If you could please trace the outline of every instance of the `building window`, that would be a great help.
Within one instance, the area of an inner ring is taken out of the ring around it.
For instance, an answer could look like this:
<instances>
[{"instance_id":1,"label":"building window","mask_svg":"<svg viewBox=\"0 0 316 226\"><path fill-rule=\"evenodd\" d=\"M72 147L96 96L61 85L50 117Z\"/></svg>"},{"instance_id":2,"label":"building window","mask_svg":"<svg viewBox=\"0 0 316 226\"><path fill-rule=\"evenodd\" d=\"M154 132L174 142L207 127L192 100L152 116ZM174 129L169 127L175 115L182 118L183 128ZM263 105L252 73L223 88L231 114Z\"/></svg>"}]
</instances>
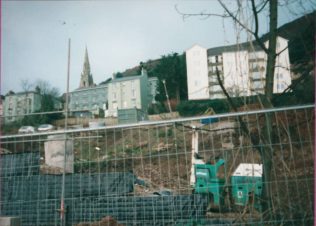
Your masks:
<instances>
[{"instance_id":1,"label":"building window","mask_svg":"<svg viewBox=\"0 0 316 226\"><path fill-rule=\"evenodd\" d=\"M253 74L252 78L255 79L261 79L261 74L258 72L253 72Z\"/></svg>"},{"instance_id":2,"label":"building window","mask_svg":"<svg viewBox=\"0 0 316 226\"><path fill-rule=\"evenodd\" d=\"M113 99L116 99L116 94L117 93L113 92Z\"/></svg>"},{"instance_id":3,"label":"building window","mask_svg":"<svg viewBox=\"0 0 316 226\"><path fill-rule=\"evenodd\" d=\"M276 76L277 79L283 79L283 74L279 73L281 74L277 73Z\"/></svg>"},{"instance_id":4,"label":"building window","mask_svg":"<svg viewBox=\"0 0 316 226\"><path fill-rule=\"evenodd\" d=\"M277 89L279 90L283 90L285 87L285 85L283 84L277 84Z\"/></svg>"},{"instance_id":5,"label":"building window","mask_svg":"<svg viewBox=\"0 0 316 226\"><path fill-rule=\"evenodd\" d=\"M136 93L135 89L132 89L132 97L136 97Z\"/></svg>"},{"instance_id":6,"label":"building window","mask_svg":"<svg viewBox=\"0 0 316 226\"><path fill-rule=\"evenodd\" d=\"M214 56L210 57L210 59L211 63L215 63L216 61L216 60L215 56Z\"/></svg>"}]
</instances>

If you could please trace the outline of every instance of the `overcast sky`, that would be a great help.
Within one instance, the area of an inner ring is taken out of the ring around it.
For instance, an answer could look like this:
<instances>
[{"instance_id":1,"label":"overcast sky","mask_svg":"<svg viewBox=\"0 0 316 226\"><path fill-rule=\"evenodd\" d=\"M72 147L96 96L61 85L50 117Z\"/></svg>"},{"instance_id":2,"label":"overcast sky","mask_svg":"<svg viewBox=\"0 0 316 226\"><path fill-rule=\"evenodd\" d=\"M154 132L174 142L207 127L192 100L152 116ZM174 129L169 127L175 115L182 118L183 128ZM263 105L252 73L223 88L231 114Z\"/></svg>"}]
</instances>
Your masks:
<instances>
[{"instance_id":1,"label":"overcast sky","mask_svg":"<svg viewBox=\"0 0 316 226\"><path fill-rule=\"evenodd\" d=\"M184 20L175 10L175 4L183 12L203 12L223 13L223 9L219 5L217 1L173 1L169 0L153 1L121 1L2 1L1 14L1 94L5 94L10 90L21 91L21 80L26 79L33 83L38 79L46 80L62 92L66 91L67 53L68 38L71 38L70 90L78 89L83 64L85 45L88 49L91 69L95 83L99 83L107 79L115 72L121 71L136 66L140 62L159 58L164 55L174 52L181 53L196 43L208 48L223 45L236 43L236 35L231 20L218 17L211 17L207 19L202 19L198 17L192 17ZM279 25L289 22L299 15L295 15L287 10L281 9ZM266 32L267 19L263 19L261 32Z\"/></svg>"}]
</instances>

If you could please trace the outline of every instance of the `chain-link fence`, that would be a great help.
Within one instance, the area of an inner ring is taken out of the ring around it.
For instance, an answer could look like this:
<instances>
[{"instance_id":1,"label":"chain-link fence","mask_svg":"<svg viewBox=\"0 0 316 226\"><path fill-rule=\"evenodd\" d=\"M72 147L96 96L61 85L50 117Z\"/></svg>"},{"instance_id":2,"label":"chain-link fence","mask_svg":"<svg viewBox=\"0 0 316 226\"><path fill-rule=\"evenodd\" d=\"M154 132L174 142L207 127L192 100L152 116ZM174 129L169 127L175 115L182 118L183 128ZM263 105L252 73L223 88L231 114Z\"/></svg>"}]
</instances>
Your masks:
<instances>
[{"instance_id":1,"label":"chain-link fence","mask_svg":"<svg viewBox=\"0 0 316 226\"><path fill-rule=\"evenodd\" d=\"M299 106L288 108L243 112L164 121L102 127L93 129L83 128L65 131L59 130L48 132L14 135L2 135L1 140L1 207L0 216L19 216L23 226L40 225L143 225L263 225L269 224L286 225L313 225L314 175L314 106Z\"/></svg>"}]
</instances>

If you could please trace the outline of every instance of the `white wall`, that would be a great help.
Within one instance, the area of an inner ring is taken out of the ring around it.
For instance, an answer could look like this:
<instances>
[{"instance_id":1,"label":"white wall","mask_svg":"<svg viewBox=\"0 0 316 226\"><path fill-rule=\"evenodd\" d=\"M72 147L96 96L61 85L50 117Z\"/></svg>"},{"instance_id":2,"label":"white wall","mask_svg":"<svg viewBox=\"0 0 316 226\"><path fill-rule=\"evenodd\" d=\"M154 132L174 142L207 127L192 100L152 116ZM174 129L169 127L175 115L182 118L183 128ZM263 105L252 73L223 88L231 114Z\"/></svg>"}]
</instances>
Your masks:
<instances>
[{"instance_id":1,"label":"white wall","mask_svg":"<svg viewBox=\"0 0 316 226\"><path fill-rule=\"evenodd\" d=\"M207 49L202 47L198 45L194 45L194 46L187 50L186 53L187 80L188 90L188 99L190 100L209 99L209 92L208 73L207 50Z\"/></svg>"},{"instance_id":2,"label":"white wall","mask_svg":"<svg viewBox=\"0 0 316 226\"><path fill-rule=\"evenodd\" d=\"M289 55L288 48L286 48L288 44L287 40L281 37L277 37L277 53L283 51L281 50L285 50L276 58L276 64L274 78L274 85L273 92L276 93L280 93L284 91L291 83L291 75L290 70Z\"/></svg>"},{"instance_id":3,"label":"white wall","mask_svg":"<svg viewBox=\"0 0 316 226\"><path fill-rule=\"evenodd\" d=\"M249 80L248 76L249 76L248 53L247 51L240 51L238 52L224 52L223 55L223 65L224 81L224 85L227 90L231 96L235 96L248 95L249 86L248 82Z\"/></svg>"},{"instance_id":4,"label":"white wall","mask_svg":"<svg viewBox=\"0 0 316 226\"><path fill-rule=\"evenodd\" d=\"M265 80L267 57L264 51L260 50L254 52L250 52L246 51L230 52L222 52L223 64L224 85L231 96L247 96L257 94L264 91L256 90L257 88L265 88ZM218 90L219 86L215 85L209 88L208 61L212 61L213 57L211 56L207 56L207 49L197 45L195 45L186 51L187 72L188 86L188 94L189 100L207 99L214 98L226 98L222 94L214 93ZM289 53L287 48L288 41L281 37L277 37L277 53L283 51L276 59L276 65L274 79L274 84L273 93L282 93L291 83L291 78L289 58ZM260 67L260 72L250 72L249 68L254 66L254 64ZM250 77L263 78L254 82L250 81ZM264 44L268 47L268 41ZM251 59L251 63L249 62L249 58ZM258 58L258 61L253 60ZM250 89L255 89L254 92ZM214 78L210 78L211 81Z\"/></svg>"},{"instance_id":5,"label":"white wall","mask_svg":"<svg viewBox=\"0 0 316 226\"><path fill-rule=\"evenodd\" d=\"M140 77L137 77L136 79L117 81L109 83L108 103L109 105L108 114L111 116L117 116L117 109L123 109L132 108L137 107L135 108L141 109L142 108L141 97L141 90Z\"/></svg>"}]
</instances>

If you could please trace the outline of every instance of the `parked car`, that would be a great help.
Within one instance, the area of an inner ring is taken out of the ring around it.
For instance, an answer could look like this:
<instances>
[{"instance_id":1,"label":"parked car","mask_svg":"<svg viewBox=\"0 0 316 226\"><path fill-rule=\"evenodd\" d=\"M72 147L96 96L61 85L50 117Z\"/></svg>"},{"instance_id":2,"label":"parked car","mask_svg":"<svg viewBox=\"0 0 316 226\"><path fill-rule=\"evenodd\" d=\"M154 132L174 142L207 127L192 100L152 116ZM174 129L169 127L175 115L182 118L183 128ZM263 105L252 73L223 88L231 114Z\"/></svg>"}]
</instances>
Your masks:
<instances>
[{"instance_id":1,"label":"parked car","mask_svg":"<svg viewBox=\"0 0 316 226\"><path fill-rule=\"evenodd\" d=\"M22 126L18 131L18 133L34 133L35 132L35 128L32 126Z\"/></svg>"},{"instance_id":2,"label":"parked car","mask_svg":"<svg viewBox=\"0 0 316 226\"><path fill-rule=\"evenodd\" d=\"M43 124L38 127L38 131L42 132L46 131L50 131L54 129L54 126L50 124Z\"/></svg>"},{"instance_id":3,"label":"parked car","mask_svg":"<svg viewBox=\"0 0 316 226\"><path fill-rule=\"evenodd\" d=\"M89 122L89 128L97 128L104 127L105 126L105 122Z\"/></svg>"}]
</instances>

